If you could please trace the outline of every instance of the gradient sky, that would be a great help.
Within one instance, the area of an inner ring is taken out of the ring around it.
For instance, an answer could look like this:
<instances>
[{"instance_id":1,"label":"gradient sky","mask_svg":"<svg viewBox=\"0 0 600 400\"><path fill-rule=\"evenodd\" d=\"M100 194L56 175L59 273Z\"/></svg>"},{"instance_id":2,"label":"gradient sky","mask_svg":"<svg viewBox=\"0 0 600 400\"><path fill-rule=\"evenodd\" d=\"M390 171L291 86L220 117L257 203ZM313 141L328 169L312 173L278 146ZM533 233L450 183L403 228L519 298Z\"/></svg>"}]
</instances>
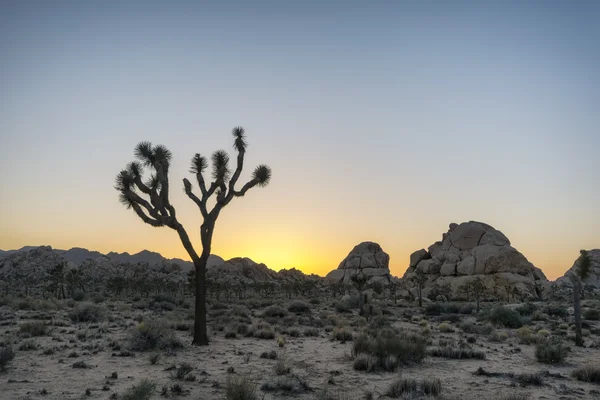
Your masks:
<instances>
[{"instance_id":1,"label":"gradient sky","mask_svg":"<svg viewBox=\"0 0 600 400\"><path fill-rule=\"evenodd\" d=\"M59 248L84 247L105 252L152 250L169 257L188 258L174 230L147 226L119 204L113 185L115 175L133 158L133 147L142 139L166 145L174 152L171 186L179 188L195 151L207 155L220 147L232 152L231 127L244 125L249 138L245 179L256 164L267 163L274 169L272 183L265 189L256 188L224 209L217 223L212 252L227 258L245 255L274 269L294 267L323 275L336 267L356 243L376 240L391 256L391 272L400 276L408 265L409 254L438 240L451 222L484 221L504 232L525 256L554 280L571 266L580 248L600 248L600 2L460 1L369 2L345 1L164 2L88 1L3 1L0 9L0 249L43 244ZM178 215L199 249L199 211L180 189L171 191Z\"/></svg>"}]
</instances>

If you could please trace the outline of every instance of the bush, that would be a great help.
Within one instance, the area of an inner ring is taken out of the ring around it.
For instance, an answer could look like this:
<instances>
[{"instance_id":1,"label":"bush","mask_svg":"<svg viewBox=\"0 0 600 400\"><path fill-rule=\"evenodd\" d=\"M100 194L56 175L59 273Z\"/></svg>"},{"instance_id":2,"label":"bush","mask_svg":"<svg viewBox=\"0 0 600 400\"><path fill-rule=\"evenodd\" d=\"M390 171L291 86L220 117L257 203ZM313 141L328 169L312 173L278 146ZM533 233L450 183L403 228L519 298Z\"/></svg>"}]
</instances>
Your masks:
<instances>
[{"instance_id":1,"label":"bush","mask_svg":"<svg viewBox=\"0 0 600 400\"><path fill-rule=\"evenodd\" d=\"M68 315L70 319L74 322L100 322L104 320L106 316L106 310L104 307L96 305L92 303L83 303L78 305L74 309L70 311Z\"/></svg>"},{"instance_id":2,"label":"bush","mask_svg":"<svg viewBox=\"0 0 600 400\"><path fill-rule=\"evenodd\" d=\"M261 353L260 358L267 359L277 359L277 354L275 350L271 350L270 352L266 352L266 351Z\"/></svg>"},{"instance_id":3,"label":"bush","mask_svg":"<svg viewBox=\"0 0 600 400\"><path fill-rule=\"evenodd\" d=\"M478 359L485 360L486 357L484 352L466 348L439 347L437 347L429 350L428 354L433 357L441 357L451 359Z\"/></svg>"},{"instance_id":4,"label":"bush","mask_svg":"<svg viewBox=\"0 0 600 400\"><path fill-rule=\"evenodd\" d=\"M371 372L375 370L377 363L377 358L371 355L365 354L359 354L354 358L353 367L355 370L360 371Z\"/></svg>"},{"instance_id":5,"label":"bush","mask_svg":"<svg viewBox=\"0 0 600 400\"><path fill-rule=\"evenodd\" d=\"M552 317L565 318L567 318L569 314L567 308L558 306L548 305L550 306L545 307L544 312L548 315Z\"/></svg>"},{"instance_id":6,"label":"bush","mask_svg":"<svg viewBox=\"0 0 600 400\"><path fill-rule=\"evenodd\" d=\"M347 341L352 341L353 339L353 335L351 331L347 328L346 327L343 327L339 328L335 328L333 331L332 336L334 340Z\"/></svg>"},{"instance_id":7,"label":"bush","mask_svg":"<svg viewBox=\"0 0 600 400\"><path fill-rule=\"evenodd\" d=\"M32 337L45 336L48 331L48 325L41 322L29 322L20 325L19 328L21 335L28 337Z\"/></svg>"},{"instance_id":8,"label":"bush","mask_svg":"<svg viewBox=\"0 0 600 400\"><path fill-rule=\"evenodd\" d=\"M513 379L521 385L519 386L525 387L530 385L539 386L543 386L543 375L540 373L530 374L532 373L526 373L522 374L514 375Z\"/></svg>"},{"instance_id":9,"label":"bush","mask_svg":"<svg viewBox=\"0 0 600 400\"><path fill-rule=\"evenodd\" d=\"M466 333L479 334L489 334L493 331L493 327L492 326L488 324L484 325L477 325L471 322L463 322L465 323L461 323L459 327L462 331Z\"/></svg>"},{"instance_id":10,"label":"bush","mask_svg":"<svg viewBox=\"0 0 600 400\"><path fill-rule=\"evenodd\" d=\"M295 301L288 306L288 310L289 312L300 313L306 313L310 312L310 305L302 301Z\"/></svg>"},{"instance_id":11,"label":"bush","mask_svg":"<svg viewBox=\"0 0 600 400\"><path fill-rule=\"evenodd\" d=\"M526 304L520 306L515 310L522 316L528 316L533 314L537 309L537 308L534 304L530 303L524 303Z\"/></svg>"},{"instance_id":12,"label":"bush","mask_svg":"<svg viewBox=\"0 0 600 400\"><path fill-rule=\"evenodd\" d=\"M225 392L227 400L258 400L258 396L256 392L256 387L249 379L245 377L241 377L233 378L230 376L227 380L226 385Z\"/></svg>"},{"instance_id":13,"label":"bush","mask_svg":"<svg viewBox=\"0 0 600 400\"><path fill-rule=\"evenodd\" d=\"M408 335L404 334L387 337L380 335L375 338L368 337L367 335L361 335L356 338L353 345L353 356L356 357L361 354L374 356L376 360L373 370L395 371L401 365L407 365L420 363L425 356L426 344L423 338L413 335Z\"/></svg>"},{"instance_id":14,"label":"bush","mask_svg":"<svg viewBox=\"0 0 600 400\"><path fill-rule=\"evenodd\" d=\"M530 344L539 342L541 340L541 336L536 334L528 327L522 327L517 330L517 335L521 344Z\"/></svg>"},{"instance_id":15,"label":"bush","mask_svg":"<svg viewBox=\"0 0 600 400\"><path fill-rule=\"evenodd\" d=\"M72 293L71 298L76 301L83 301L85 297L85 293L81 290L77 289Z\"/></svg>"},{"instance_id":16,"label":"bush","mask_svg":"<svg viewBox=\"0 0 600 400\"><path fill-rule=\"evenodd\" d=\"M433 379L427 379L422 382L422 390L425 395L436 397L440 394L442 389L442 385L440 380L436 378L431 378Z\"/></svg>"},{"instance_id":17,"label":"bush","mask_svg":"<svg viewBox=\"0 0 600 400\"><path fill-rule=\"evenodd\" d=\"M268 392L278 391L283 392L284 395L294 397L303 393L307 391L311 390L307 382L296 374L290 374L275 379L271 379L263 383L261 387L262 390Z\"/></svg>"},{"instance_id":18,"label":"bush","mask_svg":"<svg viewBox=\"0 0 600 400\"><path fill-rule=\"evenodd\" d=\"M591 383L600 384L600 367L591 365L581 367L572 372L572 376L578 380Z\"/></svg>"},{"instance_id":19,"label":"bush","mask_svg":"<svg viewBox=\"0 0 600 400\"><path fill-rule=\"evenodd\" d=\"M600 319L600 311L595 309L588 309L583 312L583 318L587 320L593 320L595 321Z\"/></svg>"},{"instance_id":20,"label":"bush","mask_svg":"<svg viewBox=\"0 0 600 400\"><path fill-rule=\"evenodd\" d=\"M183 344L176 338L172 329L165 323L159 320L151 320L140 323L137 327L132 329L129 333L128 340L130 349L136 351L142 351L156 349L173 349L182 348Z\"/></svg>"},{"instance_id":21,"label":"bush","mask_svg":"<svg viewBox=\"0 0 600 400\"><path fill-rule=\"evenodd\" d=\"M490 313L488 318L492 323L497 325L501 325L508 328L520 328L523 324L521 320L520 314L515 311L509 309L505 307L500 306L494 308Z\"/></svg>"},{"instance_id":22,"label":"bush","mask_svg":"<svg viewBox=\"0 0 600 400\"><path fill-rule=\"evenodd\" d=\"M454 332L454 330L450 324L445 322L444 322L440 324L439 327L440 332L446 333L450 333Z\"/></svg>"},{"instance_id":23,"label":"bush","mask_svg":"<svg viewBox=\"0 0 600 400\"><path fill-rule=\"evenodd\" d=\"M0 347L0 372L4 372L7 368L9 364L14 358L14 353L11 347Z\"/></svg>"},{"instance_id":24,"label":"bush","mask_svg":"<svg viewBox=\"0 0 600 400\"><path fill-rule=\"evenodd\" d=\"M304 330L303 335L307 337L318 337L319 335L319 330L316 328L308 328Z\"/></svg>"},{"instance_id":25,"label":"bush","mask_svg":"<svg viewBox=\"0 0 600 400\"><path fill-rule=\"evenodd\" d=\"M417 391L417 380L411 379L399 378L393 382L387 390L385 394L389 397L394 398L399 398L406 394L411 394Z\"/></svg>"},{"instance_id":26,"label":"bush","mask_svg":"<svg viewBox=\"0 0 600 400\"><path fill-rule=\"evenodd\" d=\"M538 343L536 347L535 355L538 361L547 364L557 364L563 362L565 359L569 350L561 341L556 340L552 341L546 341Z\"/></svg>"},{"instance_id":27,"label":"bush","mask_svg":"<svg viewBox=\"0 0 600 400\"><path fill-rule=\"evenodd\" d=\"M490 340L494 342L502 342L508 339L509 335L508 332L504 331L498 331L494 330L490 335Z\"/></svg>"},{"instance_id":28,"label":"bush","mask_svg":"<svg viewBox=\"0 0 600 400\"><path fill-rule=\"evenodd\" d=\"M156 388L156 384L144 378L141 382L127 390L120 398L122 400L149 400L153 394Z\"/></svg>"},{"instance_id":29,"label":"bush","mask_svg":"<svg viewBox=\"0 0 600 400\"><path fill-rule=\"evenodd\" d=\"M282 318L286 316L287 312L282 308L278 306L271 306L264 310L263 315L263 316L270 317L275 317Z\"/></svg>"}]
</instances>

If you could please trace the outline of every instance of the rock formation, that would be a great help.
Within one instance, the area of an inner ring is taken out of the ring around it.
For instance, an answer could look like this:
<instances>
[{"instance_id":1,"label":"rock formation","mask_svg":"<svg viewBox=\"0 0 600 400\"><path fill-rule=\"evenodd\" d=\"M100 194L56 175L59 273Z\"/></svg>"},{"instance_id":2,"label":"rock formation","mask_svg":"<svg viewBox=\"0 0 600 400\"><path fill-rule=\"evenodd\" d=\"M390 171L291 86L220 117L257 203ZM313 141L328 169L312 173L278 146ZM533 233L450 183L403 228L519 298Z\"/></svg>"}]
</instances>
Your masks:
<instances>
[{"instance_id":1,"label":"rock formation","mask_svg":"<svg viewBox=\"0 0 600 400\"><path fill-rule=\"evenodd\" d=\"M330 272L325 278L325 284L334 284L338 283L351 284L351 276L356 274L359 268L362 268L363 273L368 277L368 284L376 282L380 282L384 284L390 283L391 279L389 268L389 255L383 251L379 244L372 242L363 242L353 248L346 258L340 264L337 269Z\"/></svg>"},{"instance_id":2,"label":"rock formation","mask_svg":"<svg viewBox=\"0 0 600 400\"><path fill-rule=\"evenodd\" d=\"M600 289L600 249L593 249L588 251L591 263L591 269L589 275L583 282L584 285L588 285L592 286L597 289ZM572 284L570 276L575 273L575 269L577 265L577 259L573 266L561 277L557 279L556 284L563 286L571 286Z\"/></svg>"},{"instance_id":3,"label":"rock formation","mask_svg":"<svg viewBox=\"0 0 600 400\"><path fill-rule=\"evenodd\" d=\"M521 253L511 246L508 238L501 232L486 224L479 222L471 221L459 224L451 223L448 232L443 234L442 239L428 247L428 250L422 249L415 252L410 256L410 264L402 279L407 283L416 275L417 271L424 273L427 277L423 292L424 296L441 294L456 298L468 297L468 285L479 276L487 287L487 296L493 295L497 297L515 296L525 298L538 298L549 283L542 271L531 264ZM509 291L513 292L511 294L503 293Z\"/></svg>"}]
</instances>

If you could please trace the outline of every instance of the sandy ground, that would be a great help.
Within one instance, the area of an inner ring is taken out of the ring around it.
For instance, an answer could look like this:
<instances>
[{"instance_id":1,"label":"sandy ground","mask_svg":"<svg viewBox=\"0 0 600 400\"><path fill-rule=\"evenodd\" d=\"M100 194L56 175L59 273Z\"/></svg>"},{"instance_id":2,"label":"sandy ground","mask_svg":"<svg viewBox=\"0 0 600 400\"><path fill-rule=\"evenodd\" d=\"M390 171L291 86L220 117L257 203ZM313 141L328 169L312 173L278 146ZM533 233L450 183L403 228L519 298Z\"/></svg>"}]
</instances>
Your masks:
<instances>
[{"instance_id":1,"label":"sandy ground","mask_svg":"<svg viewBox=\"0 0 600 400\"><path fill-rule=\"evenodd\" d=\"M190 331L175 331L176 335L184 342L185 347L172 352L162 350L159 362L152 366L149 357L155 351L135 352L133 356L118 356L119 352L111 349L111 344L120 343L125 350L128 332L136 326L140 314L145 317L178 318L189 314L189 309L164 312L130 310L126 304L113 303L109 306L112 322L90 323L72 323L66 316L69 309L43 312L15 310L6 305L1 308L0 332L5 344L11 344L15 352L15 358L4 373L0 373L0 399L108 399L116 393L121 394L145 377L156 383L156 391L152 398L161 398L161 387L167 386L167 398L225 399L225 386L229 376L245 376L257 384L258 398L341 399L364 399L368 392L376 398L383 397L391 382L401 376L405 378L440 378L443 389L440 399L492 399L511 394L527 395L531 399L600 399L600 385L577 381L571 376L572 370L584 365L600 365L600 349L572 347L565 363L554 365L542 364L535 359L535 345L520 344L513 330L504 329L511 336L504 342L493 342L487 335L466 334L457 329L455 333L442 333L437 330L439 323L429 316L432 345L440 339L456 340L469 336L477 338L471 348L485 351L486 360L457 360L428 357L419 365L402 368L398 372L372 373L354 371L352 359L352 342L335 341L325 327L319 329L319 337L293 337L284 334L285 346L279 347L276 339L241 338L225 339L223 331L213 331L209 347L191 347ZM290 395L261 391L263 382L277 378L274 372L275 360L260 358L260 353L274 349L291 369L289 374L295 374L308 384L308 390ZM480 366L487 372L510 373L535 373L547 370L551 375L544 378L543 385L522 387L506 376L489 377L473 375ZM400 317L405 308L393 308L393 326L398 329L419 332L418 320L423 318L418 309L413 310L419 317L414 320ZM27 338L19 332L19 325L32 321L44 322L52 325L45 336ZM176 381L167 367L186 362L193 367L194 381ZM37 349L19 351L19 346L25 341L37 343ZM91 367L84 369L71 367L77 361L83 361ZM183 394L176 394L170 389L176 383L183 387ZM315 305L312 313L316 314L319 309L334 313L333 309ZM260 310L253 310L253 321L259 320ZM590 344L596 336L592 335L585 340ZM44 354L45 350L53 348L54 354ZM476 320L471 316L465 316L463 321ZM353 314L345 319L361 318ZM110 378L115 371L118 378Z\"/></svg>"}]
</instances>

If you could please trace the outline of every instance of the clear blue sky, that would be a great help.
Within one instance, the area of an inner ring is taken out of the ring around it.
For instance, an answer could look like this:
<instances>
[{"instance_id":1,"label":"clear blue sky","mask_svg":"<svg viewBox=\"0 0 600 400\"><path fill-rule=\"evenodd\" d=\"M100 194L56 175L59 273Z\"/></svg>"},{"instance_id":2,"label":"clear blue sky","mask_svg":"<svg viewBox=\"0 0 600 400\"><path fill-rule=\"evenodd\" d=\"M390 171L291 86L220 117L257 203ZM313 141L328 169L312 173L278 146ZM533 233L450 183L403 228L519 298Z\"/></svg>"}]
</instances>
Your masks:
<instances>
[{"instance_id":1,"label":"clear blue sky","mask_svg":"<svg viewBox=\"0 0 600 400\"><path fill-rule=\"evenodd\" d=\"M120 206L112 186L115 174L131 159L134 145L143 139L167 145L174 153L171 184L179 187L193 153L232 148L229 132L234 125L245 125L249 139L248 169L262 162L274 168L272 184L265 189L256 189L224 210L216 229L214 251L225 257L246 255L275 269L295 266L311 272L327 273L361 240L378 241L390 254L393 273L403 274L410 253L437 240L450 222L481 220L501 229L524 254L552 278L562 274L572 263L581 248L600 247L600 2L568 1L417 1L411 2L305 1L211 2L45 1L1 1L0 12L0 249L36 244L134 252L146 248L171 256L186 257L174 231L150 228ZM173 202L190 234L197 239L199 214L182 192L175 189Z\"/></svg>"}]
</instances>

